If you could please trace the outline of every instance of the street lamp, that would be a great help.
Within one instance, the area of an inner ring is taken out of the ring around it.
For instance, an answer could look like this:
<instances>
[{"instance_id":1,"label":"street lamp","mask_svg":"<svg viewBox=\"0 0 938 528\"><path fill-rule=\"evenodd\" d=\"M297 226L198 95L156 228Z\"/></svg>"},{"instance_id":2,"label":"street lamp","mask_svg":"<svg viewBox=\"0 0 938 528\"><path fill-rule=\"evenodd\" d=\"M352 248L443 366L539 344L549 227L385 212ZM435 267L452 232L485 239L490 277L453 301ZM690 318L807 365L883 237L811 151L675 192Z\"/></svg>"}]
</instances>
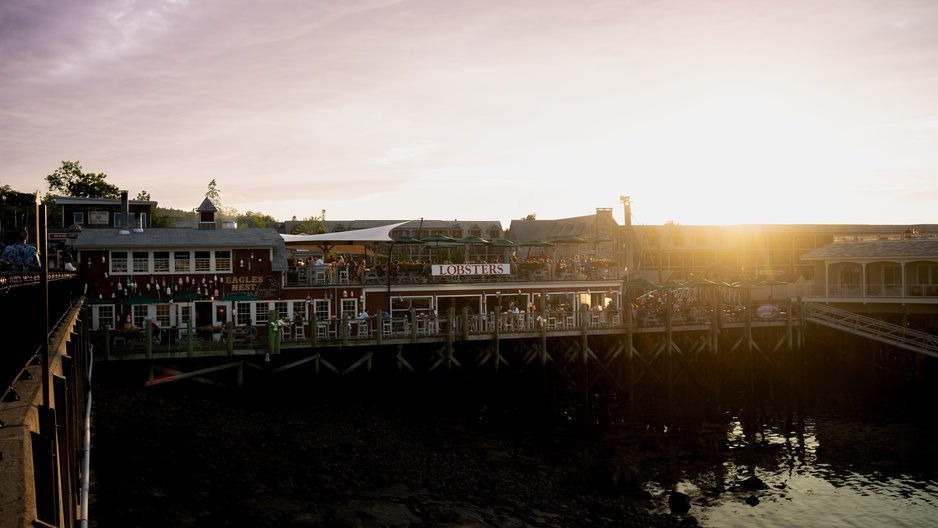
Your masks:
<instances>
[{"instance_id":1,"label":"street lamp","mask_svg":"<svg viewBox=\"0 0 938 528\"><path fill-rule=\"evenodd\" d=\"M625 255L626 265L626 277L630 276L632 269L632 255L631 232L631 207L630 196L620 196L620 200L624 206L625 245L626 245Z\"/></svg>"}]
</instances>

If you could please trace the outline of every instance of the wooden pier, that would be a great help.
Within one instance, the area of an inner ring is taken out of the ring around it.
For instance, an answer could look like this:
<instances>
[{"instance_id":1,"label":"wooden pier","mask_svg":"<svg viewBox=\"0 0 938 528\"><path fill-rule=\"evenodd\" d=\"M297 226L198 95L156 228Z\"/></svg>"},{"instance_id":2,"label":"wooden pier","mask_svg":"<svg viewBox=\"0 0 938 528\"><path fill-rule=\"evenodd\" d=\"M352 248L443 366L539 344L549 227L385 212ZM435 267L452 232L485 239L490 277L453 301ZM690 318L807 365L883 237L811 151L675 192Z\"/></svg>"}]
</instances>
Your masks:
<instances>
[{"instance_id":1,"label":"wooden pier","mask_svg":"<svg viewBox=\"0 0 938 528\"><path fill-rule=\"evenodd\" d=\"M273 375L307 365L312 377L405 375L416 376L485 374L523 380L537 390L549 392L558 388L573 390L586 405L591 393L610 390L632 402L638 394L663 395L669 400L691 393L717 399L722 390L735 390L787 370L805 341L800 306L791 304L770 320L751 316L719 322L709 319L677 321L669 317L647 324L628 315L623 321L598 321L585 312L553 324L547 314L476 316L451 311L429 324L391 325L370 323L364 331L349 321L340 321L338 334L314 332L302 338L260 340L249 342L237 337L231 327L220 341L199 341L192 337L181 342L154 344L151 335L129 345L114 347L105 335L103 360L110 362L146 362L149 366L148 386L189 379L205 383L240 386L251 371Z\"/></svg>"}]
</instances>

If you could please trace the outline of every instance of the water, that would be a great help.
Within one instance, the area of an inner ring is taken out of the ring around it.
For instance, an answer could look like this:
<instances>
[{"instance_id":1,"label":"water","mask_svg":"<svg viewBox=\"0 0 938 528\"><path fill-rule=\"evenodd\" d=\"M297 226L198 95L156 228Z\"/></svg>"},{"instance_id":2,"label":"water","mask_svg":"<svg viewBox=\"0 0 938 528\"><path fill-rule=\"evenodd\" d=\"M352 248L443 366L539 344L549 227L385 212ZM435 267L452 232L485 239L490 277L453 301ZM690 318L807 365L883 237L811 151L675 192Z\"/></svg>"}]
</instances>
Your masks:
<instances>
[{"instance_id":1,"label":"water","mask_svg":"<svg viewBox=\"0 0 938 528\"><path fill-rule=\"evenodd\" d=\"M938 428L930 419L931 405L914 409L864 395L824 394L798 413L763 411L753 420L729 416L724 424L707 423L693 426L641 426L624 424L610 439L635 460L637 444L640 463L648 481L647 489L656 497L660 512L667 512L667 496L672 488L690 495L692 502L691 512L704 527L758 527L768 528L798 526L893 527L931 527L938 523Z\"/></svg>"}]
</instances>

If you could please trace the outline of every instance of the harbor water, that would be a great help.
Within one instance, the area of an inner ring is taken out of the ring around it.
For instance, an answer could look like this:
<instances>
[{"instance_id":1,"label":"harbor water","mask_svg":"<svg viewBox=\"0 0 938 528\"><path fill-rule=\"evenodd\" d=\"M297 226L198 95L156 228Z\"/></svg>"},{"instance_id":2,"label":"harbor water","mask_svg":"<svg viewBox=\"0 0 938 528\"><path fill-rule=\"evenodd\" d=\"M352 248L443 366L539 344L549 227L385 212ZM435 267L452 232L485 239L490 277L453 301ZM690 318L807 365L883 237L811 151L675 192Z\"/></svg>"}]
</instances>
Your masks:
<instances>
[{"instance_id":1,"label":"harbor water","mask_svg":"<svg viewBox=\"0 0 938 528\"><path fill-rule=\"evenodd\" d=\"M935 527L938 511L938 429L935 419L934 388L889 369L856 379L840 378L835 374L820 376L791 399L768 398L723 413L721 420L665 423L654 419L623 422L612 428L606 440L615 444L645 472L646 488L655 498L661 512L668 511L668 497L672 490L687 494L692 502L690 512L702 526L776 528L795 526L868 527Z\"/></svg>"}]
</instances>

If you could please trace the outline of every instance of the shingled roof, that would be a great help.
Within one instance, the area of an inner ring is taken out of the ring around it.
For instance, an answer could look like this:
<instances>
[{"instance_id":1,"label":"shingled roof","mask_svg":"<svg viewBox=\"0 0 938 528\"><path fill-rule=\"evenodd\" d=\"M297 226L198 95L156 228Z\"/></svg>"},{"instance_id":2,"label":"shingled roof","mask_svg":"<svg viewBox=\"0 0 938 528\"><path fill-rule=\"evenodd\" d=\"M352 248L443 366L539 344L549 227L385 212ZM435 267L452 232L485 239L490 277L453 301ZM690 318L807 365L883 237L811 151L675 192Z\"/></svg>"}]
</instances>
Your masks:
<instances>
[{"instance_id":1,"label":"shingled roof","mask_svg":"<svg viewBox=\"0 0 938 528\"><path fill-rule=\"evenodd\" d=\"M273 252L271 264L274 271L284 271L287 266L287 255L283 238L276 230L266 228L201 230L189 228L156 228L122 235L117 230L107 229L83 230L76 239L70 240L68 246L78 251L95 250L150 250L182 248L271 248Z\"/></svg>"},{"instance_id":2,"label":"shingled roof","mask_svg":"<svg viewBox=\"0 0 938 528\"><path fill-rule=\"evenodd\" d=\"M868 241L856 242L834 242L803 255L801 260L869 260L886 258L891 259L938 259L938 240L913 240L904 240Z\"/></svg>"}]
</instances>

